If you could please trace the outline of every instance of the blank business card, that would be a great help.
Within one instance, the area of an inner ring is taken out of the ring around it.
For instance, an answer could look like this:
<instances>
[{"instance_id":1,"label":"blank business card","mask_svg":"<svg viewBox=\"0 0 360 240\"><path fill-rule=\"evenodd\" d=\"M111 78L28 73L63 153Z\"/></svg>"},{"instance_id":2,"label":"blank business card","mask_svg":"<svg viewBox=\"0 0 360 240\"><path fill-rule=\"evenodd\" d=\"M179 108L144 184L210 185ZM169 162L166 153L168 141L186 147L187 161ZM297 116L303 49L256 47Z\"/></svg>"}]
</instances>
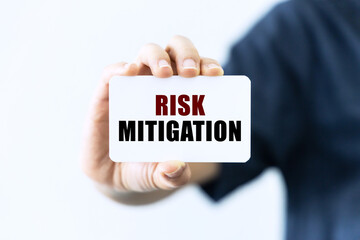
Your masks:
<instances>
[{"instance_id":1,"label":"blank business card","mask_svg":"<svg viewBox=\"0 0 360 240\"><path fill-rule=\"evenodd\" d=\"M251 82L246 76L226 76L212 77L200 76L193 78L183 78L179 76L175 76L168 78L158 78L151 76L117 76L110 79L109 92L109 144L110 158L116 162L159 162L171 160L178 160L186 162L245 162L250 158L251 106Z\"/></svg>"}]
</instances>

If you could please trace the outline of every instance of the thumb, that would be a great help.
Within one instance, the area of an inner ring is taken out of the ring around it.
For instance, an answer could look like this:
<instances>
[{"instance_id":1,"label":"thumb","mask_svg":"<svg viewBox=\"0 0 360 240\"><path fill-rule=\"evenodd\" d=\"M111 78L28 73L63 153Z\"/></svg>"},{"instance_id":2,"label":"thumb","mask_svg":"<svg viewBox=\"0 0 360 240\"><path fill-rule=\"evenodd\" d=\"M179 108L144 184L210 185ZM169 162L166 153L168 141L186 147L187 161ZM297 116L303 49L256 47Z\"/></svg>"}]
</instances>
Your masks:
<instances>
[{"instance_id":1,"label":"thumb","mask_svg":"<svg viewBox=\"0 0 360 240\"><path fill-rule=\"evenodd\" d=\"M171 160L173 161L162 162L158 164L154 172L153 178L154 182L155 185L160 189L169 190L177 188L184 185L189 182L191 175L191 173L190 168L188 164L180 161L175 160Z\"/></svg>"},{"instance_id":2,"label":"thumb","mask_svg":"<svg viewBox=\"0 0 360 240\"><path fill-rule=\"evenodd\" d=\"M189 181L190 177L190 168L188 164L178 161L166 161L168 162L156 163L147 163L142 162L134 163L128 162L115 164L115 168L113 172L113 187L118 190L123 191L147 192L159 189L168 190L174 189L179 187L185 184Z\"/></svg>"}]
</instances>

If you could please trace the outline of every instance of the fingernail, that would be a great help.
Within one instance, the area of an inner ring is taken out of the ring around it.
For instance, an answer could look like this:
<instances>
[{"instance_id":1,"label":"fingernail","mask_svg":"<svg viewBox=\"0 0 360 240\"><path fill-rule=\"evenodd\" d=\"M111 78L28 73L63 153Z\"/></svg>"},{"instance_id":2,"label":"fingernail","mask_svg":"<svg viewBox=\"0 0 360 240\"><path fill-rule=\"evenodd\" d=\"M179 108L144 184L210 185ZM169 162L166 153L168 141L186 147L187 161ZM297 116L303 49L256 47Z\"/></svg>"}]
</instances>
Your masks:
<instances>
[{"instance_id":1,"label":"fingernail","mask_svg":"<svg viewBox=\"0 0 360 240\"><path fill-rule=\"evenodd\" d=\"M158 63L159 67L162 68L166 67L170 67L169 63L165 60L160 60Z\"/></svg>"},{"instance_id":2,"label":"fingernail","mask_svg":"<svg viewBox=\"0 0 360 240\"><path fill-rule=\"evenodd\" d=\"M182 172L181 170L182 170L185 165L185 163L183 162L178 161L174 161L174 164L177 164L177 167L173 172L167 173L164 174L170 178L174 178L179 176Z\"/></svg>"},{"instance_id":3,"label":"fingernail","mask_svg":"<svg viewBox=\"0 0 360 240\"><path fill-rule=\"evenodd\" d=\"M209 64L206 66L210 69L217 68L222 68L218 65L213 63Z\"/></svg>"},{"instance_id":4,"label":"fingernail","mask_svg":"<svg viewBox=\"0 0 360 240\"><path fill-rule=\"evenodd\" d=\"M123 65L123 68L126 69L131 65L128 63L127 63Z\"/></svg>"},{"instance_id":5,"label":"fingernail","mask_svg":"<svg viewBox=\"0 0 360 240\"><path fill-rule=\"evenodd\" d=\"M185 59L183 63L183 68L186 69L197 69L195 61L192 59Z\"/></svg>"}]
</instances>

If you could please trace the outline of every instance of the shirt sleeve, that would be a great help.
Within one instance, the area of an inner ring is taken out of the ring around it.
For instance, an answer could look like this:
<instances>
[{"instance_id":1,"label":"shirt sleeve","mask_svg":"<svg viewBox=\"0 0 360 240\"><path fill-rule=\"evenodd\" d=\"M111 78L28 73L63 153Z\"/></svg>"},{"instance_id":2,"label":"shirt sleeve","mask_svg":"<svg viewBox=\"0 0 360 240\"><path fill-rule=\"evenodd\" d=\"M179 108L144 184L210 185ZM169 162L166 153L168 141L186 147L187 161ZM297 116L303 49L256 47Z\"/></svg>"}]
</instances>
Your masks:
<instances>
[{"instance_id":1,"label":"shirt sleeve","mask_svg":"<svg viewBox=\"0 0 360 240\"><path fill-rule=\"evenodd\" d=\"M269 166L283 167L302 139L303 123L305 116L302 112L303 105L302 94L302 79L306 79L311 67L310 54L311 50L306 48L312 44L306 44L307 38L307 29L301 21L301 14L296 4L292 1L278 5L250 30L248 34L231 48L230 56L224 70L226 75L247 75L251 81L251 120L251 159L246 163L226 163L220 164L220 173L218 178L200 187L212 198L217 201L241 185L253 179L263 172Z\"/></svg>"}]
</instances>

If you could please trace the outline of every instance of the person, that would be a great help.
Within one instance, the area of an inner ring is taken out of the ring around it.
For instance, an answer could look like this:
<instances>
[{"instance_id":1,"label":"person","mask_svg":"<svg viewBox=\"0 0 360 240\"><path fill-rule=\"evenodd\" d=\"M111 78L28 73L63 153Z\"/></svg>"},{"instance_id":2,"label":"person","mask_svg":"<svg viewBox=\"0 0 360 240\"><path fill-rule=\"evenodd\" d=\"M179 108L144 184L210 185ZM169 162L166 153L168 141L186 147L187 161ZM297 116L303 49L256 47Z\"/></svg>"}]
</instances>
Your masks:
<instances>
[{"instance_id":1,"label":"person","mask_svg":"<svg viewBox=\"0 0 360 240\"><path fill-rule=\"evenodd\" d=\"M176 189L189 183L200 184L203 190L216 201L256 177L265 169L271 166L279 168L284 178L287 191L287 209L286 238L293 240L360 239L360 20L360 3L356 0L292 0L277 5L250 30L248 34L231 48L230 56L224 70L215 59L201 57L189 39L181 36L174 36L165 49L155 44L144 45L135 63L120 62L106 68L94 99L88 121L82 159L84 172L97 182L100 190L110 197L124 204L143 204L153 202L168 196ZM186 163L175 161L156 163L128 163L114 163L109 159L108 124L108 81L113 76L153 75L164 78L177 74L184 77L194 77L198 75L221 76L224 72L230 75L247 75L252 81L252 158L246 163Z\"/></svg>"}]
</instances>

